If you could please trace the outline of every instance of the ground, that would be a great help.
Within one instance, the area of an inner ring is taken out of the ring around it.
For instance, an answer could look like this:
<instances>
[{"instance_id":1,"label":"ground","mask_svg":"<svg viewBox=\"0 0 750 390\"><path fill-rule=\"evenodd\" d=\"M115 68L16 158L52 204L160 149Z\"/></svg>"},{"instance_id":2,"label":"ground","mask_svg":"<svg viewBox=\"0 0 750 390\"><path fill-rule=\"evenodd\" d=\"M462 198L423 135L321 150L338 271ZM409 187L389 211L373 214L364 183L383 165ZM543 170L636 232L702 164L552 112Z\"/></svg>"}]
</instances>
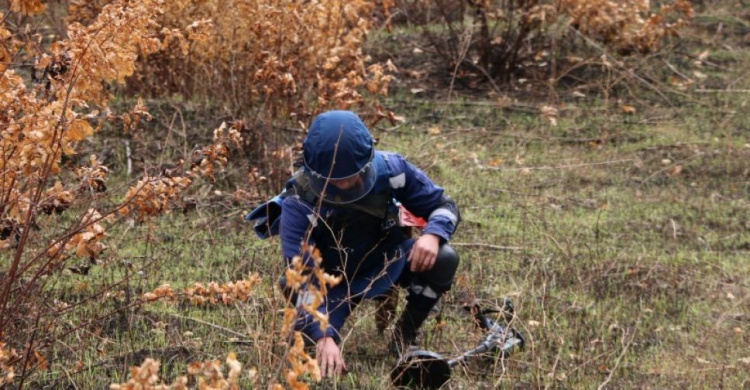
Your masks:
<instances>
[{"instance_id":1,"label":"ground","mask_svg":"<svg viewBox=\"0 0 750 390\"><path fill-rule=\"evenodd\" d=\"M516 316L510 324L526 336L527 348L505 360L488 357L457 368L447 388L747 388L750 365L750 145L750 57L748 17L717 12L697 16L688 36L668 57L652 59L640 68L615 68L607 78L583 72L553 87L515 79L501 89L475 88L482 78L472 74L453 83L437 69L421 69L418 58L403 59L402 75L384 104L404 119L393 124L382 122L372 129L380 149L398 151L421 168L459 204L463 220L452 242L462 258L456 282L424 329L420 346L451 357L474 346L482 334L462 307L473 302L491 308L508 296L515 304ZM224 358L232 350L246 368L257 367L257 382L278 381L283 349L278 340L284 302L274 283L282 270L277 239L259 241L240 217L254 205L224 195L242 186L243 171L201 188L202 200L194 211L174 213L146 224L117 224L110 232L104 264L84 274L70 273L60 283L59 299L80 305L66 317L69 333L47 358L53 369L34 378L33 388L106 388L110 383L125 381L129 368L147 357L160 358L165 381L183 374L189 361ZM387 354L386 334L377 334L374 321L375 304L365 304L347 321L342 347L350 372L335 383L325 382L320 388L375 389L389 388L389 373L396 360ZM124 310L139 295L167 282L175 288L190 287L195 281L224 283L246 277L257 272L262 280L248 300L228 305L196 305L160 302ZM188 103L164 104L149 102L157 128L178 113L189 113L195 129L212 121ZM115 166L125 167L120 142L90 144L90 150L108 150ZM93 291L120 290L126 292L95 305L85 304ZM113 174L113 188L129 180L121 170ZM683 86L676 79L691 78L696 84ZM110 283L125 279L115 290ZM382 59L389 54L372 49ZM384 48L394 39L384 38Z\"/></svg>"}]
</instances>

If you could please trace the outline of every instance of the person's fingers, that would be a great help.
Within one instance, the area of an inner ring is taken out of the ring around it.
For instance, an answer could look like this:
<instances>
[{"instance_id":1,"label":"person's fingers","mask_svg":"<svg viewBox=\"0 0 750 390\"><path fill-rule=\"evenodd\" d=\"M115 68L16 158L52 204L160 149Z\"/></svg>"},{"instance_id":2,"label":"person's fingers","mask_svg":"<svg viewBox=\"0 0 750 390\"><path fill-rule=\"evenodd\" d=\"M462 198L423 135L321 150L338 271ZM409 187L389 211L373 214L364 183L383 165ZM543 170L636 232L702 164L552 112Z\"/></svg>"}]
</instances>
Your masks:
<instances>
[{"instance_id":1,"label":"person's fingers","mask_svg":"<svg viewBox=\"0 0 750 390\"><path fill-rule=\"evenodd\" d=\"M415 258L412 262L412 272L420 272L422 261L422 255L420 251L415 254Z\"/></svg>"},{"instance_id":2,"label":"person's fingers","mask_svg":"<svg viewBox=\"0 0 750 390\"><path fill-rule=\"evenodd\" d=\"M426 262L424 271L428 271L430 270L434 267L436 260L436 256L430 256Z\"/></svg>"},{"instance_id":3,"label":"person's fingers","mask_svg":"<svg viewBox=\"0 0 750 390\"><path fill-rule=\"evenodd\" d=\"M346 373L347 372L347 368L345 363L341 357L340 355L336 360L336 371L337 375L341 375Z\"/></svg>"},{"instance_id":4,"label":"person's fingers","mask_svg":"<svg viewBox=\"0 0 750 390\"><path fill-rule=\"evenodd\" d=\"M318 360L321 373L322 376L327 376L326 372L327 366L325 359L323 359L319 358Z\"/></svg>"},{"instance_id":5,"label":"person's fingers","mask_svg":"<svg viewBox=\"0 0 750 390\"><path fill-rule=\"evenodd\" d=\"M429 256L423 260L422 265L421 272L424 272L429 270L430 268L430 263Z\"/></svg>"},{"instance_id":6,"label":"person's fingers","mask_svg":"<svg viewBox=\"0 0 750 390\"><path fill-rule=\"evenodd\" d=\"M421 249L419 254L419 258L416 272L422 272L424 271L429 258L429 252L423 249Z\"/></svg>"},{"instance_id":7,"label":"person's fingers","mask_svg":"<svg viewBox=\"0 0 750 390\"><path fill-rule=\"evenodd\" d=\"M329 355L328 376L332 377L337 374L338 369L337 364L337 358L334 353Z\"/></svg>"},{"instance_id":8,"label":"person's fingers","mask_svg":"<svg viewBox=\"0 0 750 390\"><path fill-rule=\"evenodd\" d=\"M422 272L426 270L427 262L428 262L429 254L428 252L424 252L421 257L419 271L417 272Z\"/></svg>"}]
</instances>

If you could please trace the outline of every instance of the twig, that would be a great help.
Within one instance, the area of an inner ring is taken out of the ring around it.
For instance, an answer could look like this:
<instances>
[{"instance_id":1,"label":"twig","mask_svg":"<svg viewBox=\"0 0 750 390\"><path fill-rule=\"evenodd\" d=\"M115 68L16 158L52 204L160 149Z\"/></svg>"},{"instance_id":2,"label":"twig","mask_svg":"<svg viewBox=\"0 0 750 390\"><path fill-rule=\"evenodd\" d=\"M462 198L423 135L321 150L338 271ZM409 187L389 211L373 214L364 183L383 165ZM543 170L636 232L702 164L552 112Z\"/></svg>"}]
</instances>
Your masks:
<instances>
[{"instance_id":1,"label":"twig","mask_svg":"<svg viewBox=\"0 0 750 390\"><path fill-rule=\"evenodd\" d=\"M227 333L239 337L246 338L248 335L240 333L230 329L211 323L196 318L184 316L176 314L168 314L171 316L176 318L190 320L197 323L204 325L209 326Z\"/></svg>"},{"instance_id":2,"label":"twig","mask_svg":"<svg viewBox=\"0 0 750 390\"><path fill-rule=\"evenodd\" d=\"M127 173L128 177L132 176L132 167L131 152L130 145L128 140L125 140L124 142L126 158L127 160Z\"/></svg>"},{"instance_id":3,"label":"twig","mask_svg":"<svg viewBox=\"0 0 750 390\"><path fill-rule=\"evenodd\" d=\"M730 312L743 305L750 299L750 296L746 296L743 298L738 300L730 309L731 310L726 311L720 315L718 320L715 323L712 328L712 332L716 332L721 324L726 320L729 315Z\"/></svg>"},{"instance_id":4,"label":"twig","mask_svg":"<svg viewBox=\"0 0 750 390\"><path fill-rule=\"evenodd\" d=\"M696 89L695 92L700 93L735 93L750 94L750 89L728 89L730 90L724 89Z\"/></svg>"},{"instance_id":5,"label":"twig","mask_svg":"<svg viewBox=\"0 0 750 390\"><path fill-rule=\"evenodd\" d=\"M690 78L681 72L673 65L666 60L663 60L664 63L676 74L685 80L690 81L688 80L692 80Z\"/></svg>"},{"instance_id":6,"label":"twig","mask_svg":"<svg viewBox=\"0 0 750 390\"><path fill-rule=\"evenodd\" d=\"M658 170L639 183L639 187L641 186L654 177L664 172L674 168L675 166L683 164L696 158L701 157L701 155L695 155L688 158L681 160L662 169Z\"/></svg>"},{"instance_id":7,"label":"twig","mask_svg":"<svg viewBox=\"0 0 750 390\"><path fill-rule=\"evenodd\" d=\"M464 36L462 40L461 45L459 56L460 56L457 61L452 75L446 101L450 102L455 82L459 68L463 61L470 47L471 39L473 35L472 26L464 32Z\"/></svg>"},{"instance_id":8,"label":"twig","mask_svg":"<svg viewBox=\"0 0 750 390\"><path fill-rule=\"evenodd\" d=\"M561 356L563 352L563 348L559 348L558 352L555 358L550 374L552 378L552 382L554 382L556 378L555 379L555 374L558 364L560 361L560 356ZM544 389L547 390L550 388L550 383L547 383Z\"/></svg>"},{"instance_id":9,"label":"twig","mask_svg":"<svg viewBox=\"0 0 750 390\"><path fill-rule=\"evenodd\" d=\"M502 172L530 171L558 170L565 169L577 168L589 166L609 165L616 164L628 163L633 161L633 159L624 159L620 160L616 160L603 162L591 163L576 164L556 166L525 167L523 168L512 168L506 169L491 167L481 167L481 169L488 170L494 170Z\"/></svg>"},{"instance_id":10,"label":"twig","mask_svg":"<svg viewBox=\"0 0 750 390\"><path fill-rule=\"evenodd\" d=\"M632 77L638 81L642 83L662 97L670 106L674 107L674 105L671 101L661 90L651 83L638 75L632 70L628 69L621 65L617 64L617 61L614 63L619 66L621 71ZM576 29L571 27L570 30L580 37L586 42L597 49L604 55L608 57L614 58L606 50L591 39L580 32Z\"/></svg>"},{"instance_id":11,"label":"twig","mask_svg":"<svg viewBox=\"0 0 750 390\"><path fill-rule=\"evenodd\" d=\"M635 338L635 331L633 331L633 334L628 342L625 346L623 350L618 357L607 378L599 385L597 390L602 390L611 380L613 376L620 364L622 359L627 352L630 346Z\"/></svg>"},{"instance_id":12,"label":"twig","mask_svg":"<svg viewBox=\"0 0 750 390\"><path fill-rule=\"evenodd\" d=\"M522 250L525 248L521 247L501 246L489 244L479 243L459 243L451 242L450 245L453 246L474 247L485 248L504 251L513 251Z\"/></svg>"},{"instance_id":13,"label":"twig","mask_svg":"<svg viewBox=\"0 0 750 390\"><path fill-rule=\"evenodd\" d=\"M746 77L750 75L750 72L746 72L738 77L726 86L725 89L727 91L732 89L732 87L738 83Z\"/></svg>"}]
</instances>

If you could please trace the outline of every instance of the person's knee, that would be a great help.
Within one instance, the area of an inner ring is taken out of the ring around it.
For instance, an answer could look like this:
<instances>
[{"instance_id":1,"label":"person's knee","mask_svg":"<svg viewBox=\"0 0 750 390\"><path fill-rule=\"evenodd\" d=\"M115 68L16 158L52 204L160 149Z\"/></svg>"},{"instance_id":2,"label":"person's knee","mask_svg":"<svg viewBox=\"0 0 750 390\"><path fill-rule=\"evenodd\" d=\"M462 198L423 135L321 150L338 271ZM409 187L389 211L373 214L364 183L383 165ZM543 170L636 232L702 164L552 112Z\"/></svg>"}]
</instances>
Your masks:
<instances>
[{"instance_id":1,"label":"person's knee","mask_svg":"<svg viewBox=\"0 0 750 390\"><path fill-rule=\"evenodd\" d=\"M437 263L441 264L441 266L451 271L454 275L459 263L459 256L451 246L447 244L445 244L440 247L437 257Z\"/></svg>"},{"instance_id":2,"label":"person's knee","mask_svg":"<svg viewBox=\"0 0 750 390\"><path fill-rule=\"evenodd\" d=\"M447 244L443 244L439 250L434 267L423 274L424 280L435 289L446 291L451 287L459 262L459 256L451 246Z\"/></svg>"}]
</instances>

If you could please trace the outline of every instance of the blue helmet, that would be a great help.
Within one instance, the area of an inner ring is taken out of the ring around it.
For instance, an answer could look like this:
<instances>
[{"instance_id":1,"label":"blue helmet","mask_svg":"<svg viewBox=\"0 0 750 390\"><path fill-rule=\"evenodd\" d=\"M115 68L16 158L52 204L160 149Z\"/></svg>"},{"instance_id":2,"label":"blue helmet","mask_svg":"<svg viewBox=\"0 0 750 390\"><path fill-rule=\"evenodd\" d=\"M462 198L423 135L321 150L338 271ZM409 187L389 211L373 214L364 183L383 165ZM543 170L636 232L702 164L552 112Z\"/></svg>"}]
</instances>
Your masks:
<instances>
[{"instance_id":1,"label":"blue helmet","mask_svg":"<svg viewBox=\"0 0 750 390\"><path fill-rule=\"evenodd\" d=\"M340 204L354 202L366 196L373 188L377 174L371 163L375 154L374 141L367 128L358 116L350 111L329 111L319 115L313 120L303 144L304 169L309 179L311 188L315 194L330 203ZM347 181L346 189L334 184L343 181Z\"/></svg>"}]
</instances>

